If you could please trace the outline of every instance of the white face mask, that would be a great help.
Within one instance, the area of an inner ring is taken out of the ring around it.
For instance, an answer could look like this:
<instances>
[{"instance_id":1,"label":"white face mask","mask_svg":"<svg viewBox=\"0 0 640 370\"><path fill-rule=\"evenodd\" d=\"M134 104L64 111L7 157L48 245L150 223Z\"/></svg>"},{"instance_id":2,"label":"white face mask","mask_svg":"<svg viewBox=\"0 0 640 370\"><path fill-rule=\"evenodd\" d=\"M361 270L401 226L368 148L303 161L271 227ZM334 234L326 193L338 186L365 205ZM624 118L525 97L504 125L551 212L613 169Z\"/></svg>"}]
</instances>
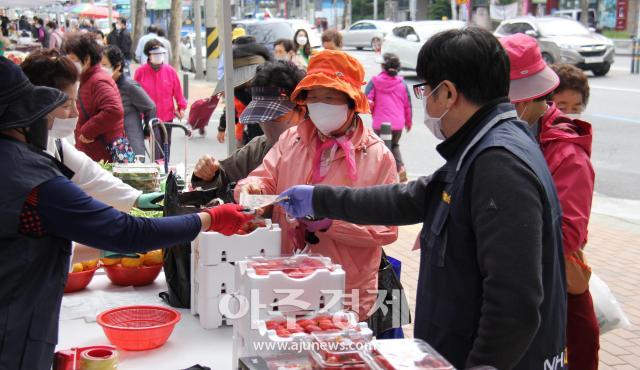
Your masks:
<instances>
[{"instance_id":1,"label":"white face mask","mask_svg":"<svg viewBox=\"0 0 640 370\"><path fill-rule=\"evenodd\" d=\"M425 124L436 138L440 140L445 140L446 138L442 131L442 118L448 113L449 109L448 109L439 117L431 117L428 112L427 105L427 101L430 96L434 94L434 93L442 84L442 82L426 96L424 96L425 103L424 108L424 122Z\"/></svg>"},{"instance_id":2,"label":"white face mask","mask_svg":"<svg viewBox=\"0 0 640 370\"><path fill-rule=\"evenodd\" d=\"M308 40L307 37L303 36L299 36L296 39L296 43L297 41L298 45L302 46L306 45Z\"/></svg>"},{"instance_id":3,"label":"white face mask","mask_svg":"<svg viewBox=\"0 0 640 370\"><path fill-rule=\"evenodd\" d=\"M71 135L74 131L79 117L72 117L66 118L54 118L52 127L49 131L49 135L54 138L59 139L64 138Z\"/></svg>"},{"instance_id":4,"label":"white face mask","mask_svg":"<svg viewBox=\"0 0 640 370\"><path fill-rule=\"evenodd\" d=\"M149 58L150 62L157 65L162 64L164 60L164 54L151 54Z\"/></svg>"},{"instance_id":5,"label":"white face mask","mask_svg":"<svg viewBox=\"0 0 640 370\"><path fill-rule=\"evenodd\" d=\"M344 125L347 119L349 112L349 108L347 104L337 105L322 103L308 103L307 105L309 113L309 116L316 127L320 132L329 137L333 131L335 131Z\"/></svg>"},{"instance_id":6,"label":"white face mask","mask_svg":"<svg viewBox=\"0 0 640 370\"><path fill-rule=\"evenodd\" d=\"M580 119L581 119L581 113L573 113L571 114L567 114L565 115L573 120Z\"/></svg>"},{"instance_id":7,"label":"white face mask","mask_svg":"<svg viewBox=\"0 0 640 370\"><path fill-rule=\"evenodd\" d=\"M102 70L110 76L114 75L113 74L113 69L108 67L104 67L103 65Z\"/></svg>"},{"instance_id":8,"label":"white face mask","mask_svg":"<svg viewBox=\"0 0 640 370\"><path fill-rule=\"evenodd\" d=\"M74 61L73 62L73 63L76 67L78 71L78 73L82 73L82 64L80 62Z\"/></svg>"}]
</instances>

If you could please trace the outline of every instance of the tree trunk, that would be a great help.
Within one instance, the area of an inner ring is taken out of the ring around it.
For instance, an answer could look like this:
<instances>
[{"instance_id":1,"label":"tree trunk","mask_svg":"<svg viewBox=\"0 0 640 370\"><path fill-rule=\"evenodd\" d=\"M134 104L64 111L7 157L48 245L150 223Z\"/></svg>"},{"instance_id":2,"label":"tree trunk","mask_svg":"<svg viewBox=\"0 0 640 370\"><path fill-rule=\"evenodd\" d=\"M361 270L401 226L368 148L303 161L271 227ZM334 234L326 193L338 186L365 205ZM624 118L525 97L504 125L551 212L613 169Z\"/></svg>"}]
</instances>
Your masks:
<instances>
[{"instance_id":1,"label":"tree trunk","mask_svg":"<svg viewBox=\"0 0 640 370\"><path fill-rule=\"evenodd\" d=\"M351 0L344 0L344 4L343 23L343 29L346 29L345 30L349 28L351 24L352 12L352 7Z\"/></svg>"},{"instance_id":2,"label":"tree trunk","mask_svg":"<svg viewBox=\"0 0 640 370\"><path fill-rule=\"evenodd\" d=\"M172 53L172 57L171 64L176 70L180 70L180 63L179 59L180 53L180 32L182 24L182 0L171 0L171 17L169 29L169 40L171 45Z\"/></svg>"},{"instance_id":3,"label":"tree trunk","mask_svg":"<svg viewBox=\"0 0 640 370\"><path fill-rule=\"evenodd\" d=\"M589 19L589 0L580 0L581 10L581 14L580 21L584 26L588 27Z\"/></svg>"},{"instance_id":4,"label":"tree trunk","mask_svg":"<svg viewBox=\"0 0 640 370\"><path fill-rule=\"evenodd\" d=\"M135 17L133 33L133 38L132 47L135 51L137 47L139 40L143 36L144 32L144 26L146 15L146 9L144 0L135 0Z\"/></svg>"}]
</instances>

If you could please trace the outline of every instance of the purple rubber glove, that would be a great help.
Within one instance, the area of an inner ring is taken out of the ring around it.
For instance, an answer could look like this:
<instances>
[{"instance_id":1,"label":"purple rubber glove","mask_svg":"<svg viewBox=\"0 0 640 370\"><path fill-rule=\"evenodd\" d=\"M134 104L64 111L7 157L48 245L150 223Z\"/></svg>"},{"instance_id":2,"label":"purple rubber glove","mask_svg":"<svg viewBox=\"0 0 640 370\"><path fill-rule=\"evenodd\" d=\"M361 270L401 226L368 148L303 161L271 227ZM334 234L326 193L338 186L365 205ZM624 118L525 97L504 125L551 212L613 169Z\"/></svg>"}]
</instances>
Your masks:
<instances>
[{"instance_id":1,"label":"purple rubber glove","mask_svg":"<svg viewBox=\"0 0 640 370\"><path fill-rule=\"evenodd\" d=\"M290 188L278 196L284 199L278 203L281 205L289 216L295 218L302 218L306 216L314 216L313 203L313 194L314 186L306 185L299 185Z\"/></svg>"},{"instance_id":2,"label":"purple rubber glove","mask_svg":"<svg viewBox=\"0 0 640 370\"><path fill-rule=\"evenodd\" d=\"M333 220L326 218L316 219L312 219L302 218L297 221L306 226L306 230L310 232L322 231L326 231L331 227Z\"/></svg>"}]
</instances>

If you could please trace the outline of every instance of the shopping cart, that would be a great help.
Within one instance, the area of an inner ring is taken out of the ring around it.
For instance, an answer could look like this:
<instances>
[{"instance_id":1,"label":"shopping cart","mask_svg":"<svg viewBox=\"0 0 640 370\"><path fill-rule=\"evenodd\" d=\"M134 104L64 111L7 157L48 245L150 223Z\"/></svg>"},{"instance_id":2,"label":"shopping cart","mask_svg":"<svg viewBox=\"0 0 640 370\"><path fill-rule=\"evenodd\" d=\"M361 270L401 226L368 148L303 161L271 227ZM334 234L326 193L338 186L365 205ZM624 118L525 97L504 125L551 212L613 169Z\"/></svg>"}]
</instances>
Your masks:
<instances>
[{"instance_id":1,"label":"shopping cart","mask_svg":"<svg viewBox=\"0 0 640 370\"><path fill-rule=\"evenodd\" d=\"M169 174L170 151L170 147L168 139L167 128L178 128L184 131L186 137L193 135L190 127L181 123L171 122L173 123L164 122L157 118L149 119L149 141L148 154L152 163L156 163L156 151L160 151L163 155L164 161L164 166L165 174ZM188 140L185 140L184 153L185 158L184 171L184 181L186 181L187 175L188 147ZM156 140L154 128L157 126L163 134L163 139L161 143L160 140Z\"/></svg>"}]
</instances>

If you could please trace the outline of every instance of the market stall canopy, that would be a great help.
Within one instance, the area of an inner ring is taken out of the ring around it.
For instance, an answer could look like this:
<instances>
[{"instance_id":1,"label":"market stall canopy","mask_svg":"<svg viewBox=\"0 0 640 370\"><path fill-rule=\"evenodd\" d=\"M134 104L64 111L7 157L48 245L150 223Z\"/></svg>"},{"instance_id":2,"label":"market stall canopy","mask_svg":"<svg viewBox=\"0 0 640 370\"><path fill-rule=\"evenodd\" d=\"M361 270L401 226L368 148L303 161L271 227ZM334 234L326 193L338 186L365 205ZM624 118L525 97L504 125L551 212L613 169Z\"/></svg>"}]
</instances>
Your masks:
<instances>
[{"instance_id":1,"label":"market stall canopy","mask_svg":"<svg viewBox=\"0 0 640 370\"><path fill-rule=\"evenodd\" d=\"M45 5L54 4L59 2L55 0L3 0L0 4L0 8L36 8Z\"/></svg>"},{"instance_id":2,"label":"market stall canopy","mask_svg":"<svg viewBox=\"0 0 640 370\"><path fill-rule=\"evenodd\" d=\"M106 7L97 6L93 4L86 3L73 6L70 10L70 12L76 14L80 17L93 18L108 18L109 14L109 9ZM120 14L116 11L112 10L110 15L114 18L118 18Z\"/></svg>"}]
</instances>

